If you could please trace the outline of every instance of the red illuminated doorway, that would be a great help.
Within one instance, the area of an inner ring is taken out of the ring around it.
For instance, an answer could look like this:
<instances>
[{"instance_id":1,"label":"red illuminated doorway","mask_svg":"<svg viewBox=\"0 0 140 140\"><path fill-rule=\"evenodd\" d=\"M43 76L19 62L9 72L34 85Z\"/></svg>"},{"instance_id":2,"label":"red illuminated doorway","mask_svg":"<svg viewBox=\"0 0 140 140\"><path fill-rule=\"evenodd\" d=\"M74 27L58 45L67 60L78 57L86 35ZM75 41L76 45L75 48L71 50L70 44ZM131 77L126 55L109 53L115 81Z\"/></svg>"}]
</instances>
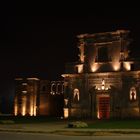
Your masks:
<instances>
[{"instance_id":1,"label":"red illuminated doorway","mask_svg":"<svg viewBox=\"0 0 140 140\"><path fill-rule=\"evenodd\" d=\"M108 96L106 97L99 97L98 104L98 118L101 119L109 119L110 117L110 97Z\"/></svg>"}]
</instances>

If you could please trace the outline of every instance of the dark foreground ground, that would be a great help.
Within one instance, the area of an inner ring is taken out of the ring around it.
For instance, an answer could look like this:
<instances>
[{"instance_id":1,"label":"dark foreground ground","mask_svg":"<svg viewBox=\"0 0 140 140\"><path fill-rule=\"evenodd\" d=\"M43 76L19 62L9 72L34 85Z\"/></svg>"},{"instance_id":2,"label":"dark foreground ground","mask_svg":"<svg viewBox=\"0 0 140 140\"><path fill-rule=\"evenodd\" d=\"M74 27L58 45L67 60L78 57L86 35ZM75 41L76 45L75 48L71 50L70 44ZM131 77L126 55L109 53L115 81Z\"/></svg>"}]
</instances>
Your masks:
<instances>
[{"instance_id":1,"label":"dark foreground ground","mask_svg":"<svg viewBox=\"0 0 140 140\"><path fill-rule=\"evenodd\" d=\"M140 135L126 135L114 136L116 137L112 136L72 136L58 135L50 134L52 135L48 134L43 134L27 133L1 133L0 131L0 138L3 140L20 140L18 139L23 140L57 140L55 139L60 140L93 140L91 139L96 140L113 140L111 139L118 140L138 140L140 139Z\"/></svg>"},{"instance_id":2,"label":"dark foreground ground","mask_svg":"<svg viewBox=\"0 0 140 140\"><path fill-rule=\"evenodd\" d=\"M65 124L65 127L69 126L68 125L68 123L76 121L82 121L87 123L88 124L88 128L90 129L94 128L92 129L140 129L140 119L118 119L102 120L89 120L73 119L65 119L58 117L44 117L46 116L38 117L22 117L6 116L0 116L0 124L31 124L49 123L52 124L57 123L61 123Z\"/></svg>"},{"instance_id":3,"label":"dark foreground ground","mask_svg":"<svg viewBox=\"0 0 140 140\"><path fill-rule=\"evenodd\" d=\"M9 116L7 117L1 116L0 119L0 132L8 132L23 133L50 134L64 135L75 136L108 136L129 135L140 135L140 120L138 119L131 119L111 120L65 120L58 118L37 117L13 117ZM88 125L88 127L84 128L68 128L68 124L75 121L79 121L86 122Z\"/></svg>"}]
</instances>

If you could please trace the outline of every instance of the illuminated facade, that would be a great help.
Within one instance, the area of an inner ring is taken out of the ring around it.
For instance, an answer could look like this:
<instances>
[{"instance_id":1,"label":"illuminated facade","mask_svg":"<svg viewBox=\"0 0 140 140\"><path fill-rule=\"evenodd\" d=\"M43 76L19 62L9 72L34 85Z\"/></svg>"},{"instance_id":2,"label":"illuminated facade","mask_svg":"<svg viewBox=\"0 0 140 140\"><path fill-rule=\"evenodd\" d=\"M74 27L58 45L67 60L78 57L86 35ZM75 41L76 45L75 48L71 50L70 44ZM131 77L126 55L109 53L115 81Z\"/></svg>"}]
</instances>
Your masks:
<instances>
[{"instance_id":1,"label":"illuminated facade","mask_svg":"<svg viewBox=\"0 0 140 140\"><path fill-rule=\"evenodd\" d=\"M55 81L51 82L47 80L41 80L37 78L16 78L15 81L15 90L14 107L14 115L17 116L40 116L38 115L45 116L62 116L63 114L63 82L61 81Z\"/></svg>"},{"instance_id":2,"label":"illuminated facade","mask_svg":"<svg viewBox=\"0 0 140 140\"><path fill-rule=\"evenodd\" d=\"M66 118L70 117L89 118L107 119L112 118L139 117L140 117L140 62L132 60L129 54L128 46L130 46L131 40L129 37L129 30L117 30L117 31L101 33L89 34L82 34L78 36L79 42L78 46L79 50L79 58L78 62L66 64L65 74L61 75L64 77L64 117Z\"/></svg>"}]
</instances>

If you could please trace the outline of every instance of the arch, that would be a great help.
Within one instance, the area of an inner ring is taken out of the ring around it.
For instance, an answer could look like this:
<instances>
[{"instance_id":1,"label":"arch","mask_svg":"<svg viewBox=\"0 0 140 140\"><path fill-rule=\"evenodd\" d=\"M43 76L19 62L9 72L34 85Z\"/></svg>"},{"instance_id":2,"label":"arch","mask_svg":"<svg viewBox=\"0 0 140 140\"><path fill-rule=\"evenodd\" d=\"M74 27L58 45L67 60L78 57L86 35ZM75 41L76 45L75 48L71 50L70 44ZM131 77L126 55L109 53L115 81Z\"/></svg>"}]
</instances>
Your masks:
<instances>
[{"instance_id":1,"label":"arch","mask_svg":"<svg viewBox=\"0 0 140 140\"><path fill-rule=\"evenodd\" d=\"M80 100L80 93L78 88L75 88L73 92L73 99L75 102Z\"/></svg>"},{"instance_id":2,"label":"arch","mask_svg":"<svg viewBox=\"0 0 140 140\"><path fill-rule=\"evenodd\" d=\"M130 101L135 101L137 98L137 92L135 87L131 87L130 90L129 95Z\"/></svg>"},{"instance_id":3,"label":"arch","mask_svg":"<svg viewBox=\"0 0 140 140\"><path fill-rule=\"evenodd\" d=\"M56 85L57 84L53 83L51 85L51 93L53 96L56 92Z\"/></svg>"}]
</instances>

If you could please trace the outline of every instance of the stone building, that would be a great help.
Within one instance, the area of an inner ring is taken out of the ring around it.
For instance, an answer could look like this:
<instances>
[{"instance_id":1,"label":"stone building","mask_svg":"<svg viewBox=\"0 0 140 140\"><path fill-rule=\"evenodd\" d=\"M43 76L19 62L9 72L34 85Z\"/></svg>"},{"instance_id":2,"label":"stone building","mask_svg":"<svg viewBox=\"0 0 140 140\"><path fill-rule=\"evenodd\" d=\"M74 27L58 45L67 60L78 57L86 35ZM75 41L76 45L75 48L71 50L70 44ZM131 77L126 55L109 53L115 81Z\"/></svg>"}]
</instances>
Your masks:
<instances>
[{"instance_id":1,"label":"stone building","mask_svg":"<svg viewBox=\"0 0 140 140\"><path fill-rule=\"evenodd\" d=\"M15 81L15 89L14 108L14 115L17 116L50 116L59 117L63 116L63 81L55 81L41 80L37 78L16 78Z\"/></svg>"},{"instance_id":2,"label":"stone building","mask_svg":"<svg viewBox=\"0 0 140 140\"><path fill-rule=\"evenodd\" d=\"M140 117L140 62L136 61L130 57L128 47L130 46L131 40L129 37L129 30L117 30L117 31L101 33L89 34L82 34L77 36L79 40L78 44L79 52L79 61L74 63L70 63L66 64L65 74L61 74L64 78L64 118L70 117L89 118L97 119L95 118L102 119L117 118L136 117Z\"/></svg>"}]
</instances>

